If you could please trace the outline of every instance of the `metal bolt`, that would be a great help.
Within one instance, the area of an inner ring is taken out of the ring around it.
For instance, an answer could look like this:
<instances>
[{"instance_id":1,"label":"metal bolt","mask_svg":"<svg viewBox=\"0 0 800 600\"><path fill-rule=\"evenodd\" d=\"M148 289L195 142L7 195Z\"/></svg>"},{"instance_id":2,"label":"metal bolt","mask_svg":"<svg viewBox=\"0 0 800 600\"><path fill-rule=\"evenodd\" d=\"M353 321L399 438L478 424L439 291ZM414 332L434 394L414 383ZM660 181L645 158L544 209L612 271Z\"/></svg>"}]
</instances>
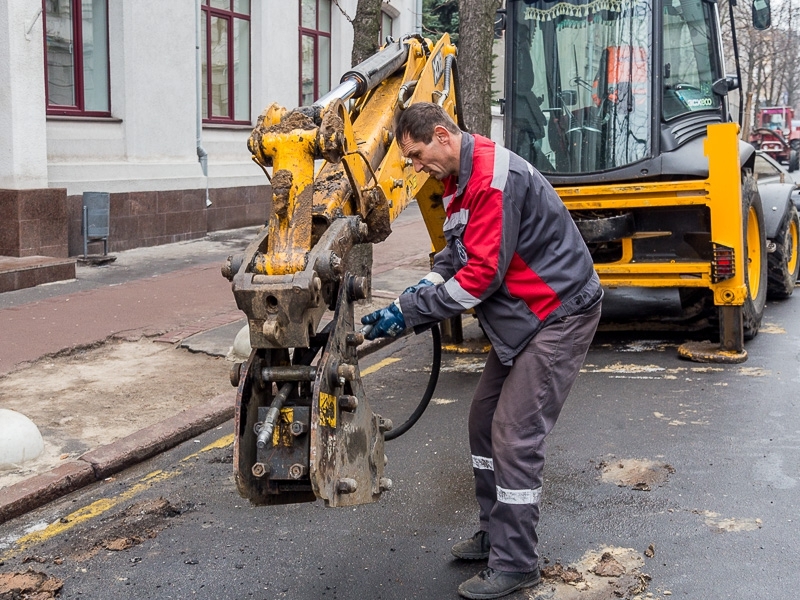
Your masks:
<instances>
[{"instance_id":1,"label":"metal bolt","mask_svg":"<svg viewBox=\"0 0 800 600\"><path fill-rule=\"evenodd\" d=\"M348 411L355 411L358 406L358 397L351 395L343 395L338 397L338 403L341 410Z\"/></svg>"},{"instance_id":2,"label":"metal bolt","mask_svg":"<svg viewBox=\"0 0 800 600\"><path fill-rule=\"evenodd\" d=\"M356 379L357 373L356 366L348 364L343 364L338 366L337 373L341 379L342 377L348 381L352 381Z\"/></svg>"},{"instance_id":3,"label":"metal bolt","mask_svg":"<svg viewBox=\"0 0 800 600\"><path fill-rule=\"evenodd\" d=\"M385 477L381 478L380 477L379 484L380 490L383 492L390 491L392 487L393 483L391 479Z\"/></svg>"},{"instance_id":4,"label":"metal bolt","mask_svg":"<svg viewBox=\"0 0 800 600\"><path fill-rule=\"evenodd\" d=\"M257 478L261 478L267 473L268 469L264 463L256 463L252 466L251 471L252 475Z\"/></svg>"},{"instance_id":5,"label":"metal bolt","mask_svg":"<svg viewBox=\"0 0 800 600\"><path fill-rule=\"evenodd\" d=\"M315 274L312 279L309 287L310 297L308 302L310 307L315 307L319 306L321 299L320 292L322 287L322 283L320 278Z\"/></svg>"},{"instance_id":6,"label":"metal bolt","mask_svg":"<svg viewBox=\"0 0 800 600\"><path fill-rule=\"evenodd\" d=\"M383 433L393 430L393 422L389 419L385 419L381 417L379 419L379 430Z\"/></svg>"},{"instance_id":7,"label":"metal bolt","mask_svg":"<svg viewBox=\"0 0 800 600\"><path fill-rule=\"evenodd\" d=\"M337 492L341 494L347 494L354 493L357 489L358 485L356 480L351 478L343 478L338 480L337 485Z\"/></svg>"},{"instance_id":8,"label":"metal bolt","mask_svg":"<svg viewBox=\"0 0 800 600\"><path fill-rule=\"evenodd\" d=\"M369 280L365 277L349 277L347 281L347 286L348 296L351 301L367 299L369 292Z\"/></svg>"},{"instance_id":9,"label":"metal bolt","mask_svg":"<svg viewBox=\"0 0 800 600\"><path fill-rule=\"evenodd\" d=\"M308 428L306 424L300 421L295 421L291 423L290 428L291 434L296 437L300 436L307 432Z\"/></svg>"},{"instance_id":10,"label":"metal bolt","mask_svg":"<svg viewBox=\"0 0 800 600\"><path fill-rule=\"evenodd\" d=\"M363 333L357 332L351 332L346 335L346 344L349 346L359 346L364 343L365 339Z\"/></svg>"},{"instance_id":11,"label":"metal bolt","mask_svg":"<svg viewBox=\"0 0 800 600\"><path fill-rule=\"evenodd\" d=\"M289 467L288 473L289 477L296 480L301 478L305 476L308 471L308 467L299 463L295 463Z\"/></svg>"}]
</instances>

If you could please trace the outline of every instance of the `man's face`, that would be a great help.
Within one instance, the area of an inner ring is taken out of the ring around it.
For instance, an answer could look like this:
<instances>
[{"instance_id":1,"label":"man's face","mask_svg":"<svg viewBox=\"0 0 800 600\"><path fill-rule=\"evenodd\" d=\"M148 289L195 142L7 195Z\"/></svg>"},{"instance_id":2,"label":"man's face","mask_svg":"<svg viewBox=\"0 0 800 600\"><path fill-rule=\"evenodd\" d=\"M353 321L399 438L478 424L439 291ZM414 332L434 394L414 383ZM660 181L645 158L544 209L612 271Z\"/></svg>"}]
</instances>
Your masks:
<instances>
[{"instance_id":1,"label":"man's face","mask_svg":"<svg viewBox=\"0 0 800 600\"><path fill-rule=\"evenodd\" d=\"M416 141L406 134L400 142L401 151L406 158L410 159L416 172L423 171L438 180L442 180L450 175L458 175L458 158L454 160L451 142L453 138L444 130L443 134L437 127L430 143L426 144L421 141Z\"/></svg>"}]
</instances>

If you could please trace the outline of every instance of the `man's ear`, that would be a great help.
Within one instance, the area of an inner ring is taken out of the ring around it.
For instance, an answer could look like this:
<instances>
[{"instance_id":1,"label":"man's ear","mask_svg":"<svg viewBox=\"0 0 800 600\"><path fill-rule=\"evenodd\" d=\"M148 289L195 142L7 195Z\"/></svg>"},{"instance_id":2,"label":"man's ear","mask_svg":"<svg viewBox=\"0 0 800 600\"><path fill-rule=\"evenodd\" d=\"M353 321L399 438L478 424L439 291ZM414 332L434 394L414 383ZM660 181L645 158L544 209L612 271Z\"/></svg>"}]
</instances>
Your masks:
<instances>
[{"instance_id":1,"label":"man's ear","mask_svg":"<svg viewBox=\"0 0 800 600\"><path fill-rule=\"evenodd\" d=\"M433 137L441 144L445 144L449 143L450 137L450 132L444 127L440 125L436 125L434 128L434 133Z\"/></svg>"}]
</instances>

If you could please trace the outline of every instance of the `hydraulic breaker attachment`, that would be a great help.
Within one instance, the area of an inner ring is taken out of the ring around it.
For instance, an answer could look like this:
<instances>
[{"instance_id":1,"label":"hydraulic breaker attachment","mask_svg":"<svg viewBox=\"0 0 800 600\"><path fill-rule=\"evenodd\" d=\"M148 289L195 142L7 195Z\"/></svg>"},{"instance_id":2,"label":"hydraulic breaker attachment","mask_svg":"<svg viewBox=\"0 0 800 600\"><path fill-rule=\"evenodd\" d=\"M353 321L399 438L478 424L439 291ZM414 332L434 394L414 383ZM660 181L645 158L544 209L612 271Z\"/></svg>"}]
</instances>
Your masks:
<instances>
[{"instance_id":1,"label":"hydraulic breaker attachment","mask_svg":"<svg viewBox=\"0 0 800 600\"><path fill-rule=\"evenodd\" d=\"M365 339L354 328L354 303L369 296L370 244L358 244L345 255L342 282L337 291L333 318L318 334L311 336L309 349L295 349L291 358L287 349L254 349L249 360L237 368L236 434L234 448L235 477L239 492L256 504L276 504L311 501L321 497L329 506L347 506L375 501L392 483L382 475L385 462L383 434L392 424L372 412L361 381L357 358L357 348Z\"/></svg>"},{"instance_id":2,"label":"hydraulic breaker attachment","mask_svg":"<svg viewBox=\"0 0 800 600\"><path fill-rule=\"evenodd\" d=\"M269 222L241 255L230 257L221 271L231 282L237 305L247 316L251 351L248 361L233 368L230 381L238 387L235 417L234 470L239 493L257 504L281 504L323 499L329 506L348 506L376 501L392 484L384 475L384 435L393 425L372 412L361 380L356 349L364 340L354 321L354 303L371 297L372 244L381 242L391 233L391 223L415 197L419 203L435 249L443 248L441 183L415 171L401 154L393 133L401 112L411 103L422 100L438 102L456 119L455 48L445 35L436 45L415 35L388 44L383 50L345 74L340 85L311 106L288 111L274 103L261 114L247 144L254 160L263 170L272 183L273 204Z\"/></svg>"}]
</instances>

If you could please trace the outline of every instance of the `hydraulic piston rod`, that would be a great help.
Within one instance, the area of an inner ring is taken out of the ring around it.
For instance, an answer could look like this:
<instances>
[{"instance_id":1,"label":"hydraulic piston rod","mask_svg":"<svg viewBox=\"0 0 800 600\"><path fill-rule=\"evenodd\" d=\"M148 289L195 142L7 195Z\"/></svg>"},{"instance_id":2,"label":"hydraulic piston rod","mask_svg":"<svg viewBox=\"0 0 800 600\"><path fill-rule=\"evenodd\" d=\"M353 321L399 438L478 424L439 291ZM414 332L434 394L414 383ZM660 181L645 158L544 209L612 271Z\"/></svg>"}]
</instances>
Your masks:
<instances>
[{"instance_id":1,"label":"hydraulic piston rod","mask_svg":"<svg viewBox=\"0 0 800 600\"><path fill-rule=\"evenodd\" d=\"M343 75L338 86L316 101L313 106L324 107L334 100L339 99L343 101L353 98L358 98L375 87L400 68L407 62L409 46L401 40L401 41L387 45L383 50L370 57Z\"/></svg>"}]
</instances>

